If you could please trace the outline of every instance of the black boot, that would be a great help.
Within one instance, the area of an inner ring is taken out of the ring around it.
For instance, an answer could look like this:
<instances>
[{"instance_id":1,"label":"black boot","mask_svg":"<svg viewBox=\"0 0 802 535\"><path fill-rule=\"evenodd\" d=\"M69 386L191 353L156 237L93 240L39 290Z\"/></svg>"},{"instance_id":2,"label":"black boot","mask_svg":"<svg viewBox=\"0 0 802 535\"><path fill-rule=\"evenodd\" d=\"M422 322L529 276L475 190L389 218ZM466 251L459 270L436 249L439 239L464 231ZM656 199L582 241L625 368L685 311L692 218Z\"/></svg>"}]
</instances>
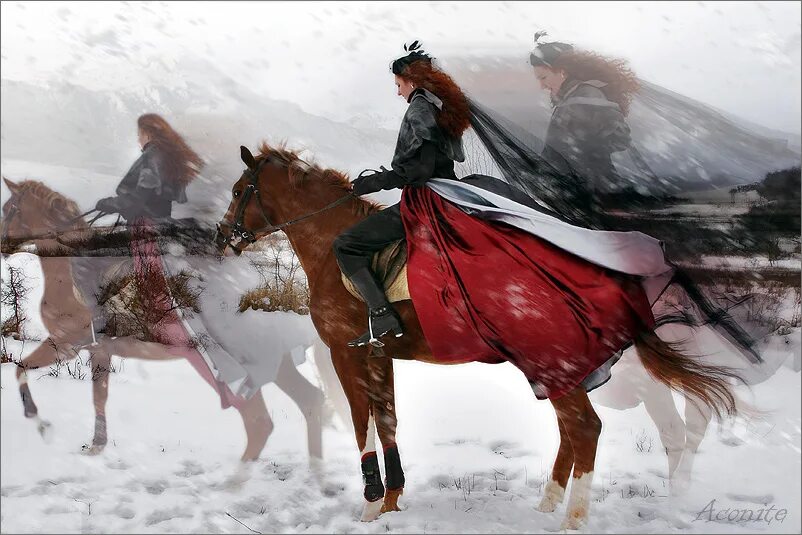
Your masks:
<instances>
[{"instance_id":1,"label":"black boot","mask_svg":"<svg viewBox=\"0 0 802 535\"><path fill-rule=\"evenodd\" d=\"M369 327L367 332L358 338L349 342L347 346L352 347L364 346L370 344L376 347L383 347L383 343L378 339L391 332L397 337L403 336L402 324L398 315L387 299L383 290L377 282L369 268L361 268L349 278L362 296L368 307L368 321Z\"/></svg>"}]
</instances>

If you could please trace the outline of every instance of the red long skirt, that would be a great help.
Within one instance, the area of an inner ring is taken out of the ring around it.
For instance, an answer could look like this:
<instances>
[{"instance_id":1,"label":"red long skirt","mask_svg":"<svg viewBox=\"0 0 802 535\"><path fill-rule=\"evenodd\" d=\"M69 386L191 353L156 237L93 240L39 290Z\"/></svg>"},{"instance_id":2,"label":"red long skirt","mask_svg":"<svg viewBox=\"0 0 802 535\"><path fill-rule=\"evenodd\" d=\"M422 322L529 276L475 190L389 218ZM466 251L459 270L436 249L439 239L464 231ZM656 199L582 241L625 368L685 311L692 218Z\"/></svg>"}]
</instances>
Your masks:
<instances>
[{"instance_id":1,"label":"red long skirt","mask_svg":"<svg viewBox=\"0 0 802 535\"><path fill-rule=\"evenodd\" d=\"M407 188L403 192L401 209L408 245L408 279L410 293L425 336L436 360L444 363L467 362L511 362L523 372L529 381L538 383L549 398L555 399L571 391L589 374L634 339L639 332L653 327L654 319L646 296L637 279L598 266L565 251L529 233L504 223L488 221L469 215L428 188Z\"/></svg>"}]
</instances>

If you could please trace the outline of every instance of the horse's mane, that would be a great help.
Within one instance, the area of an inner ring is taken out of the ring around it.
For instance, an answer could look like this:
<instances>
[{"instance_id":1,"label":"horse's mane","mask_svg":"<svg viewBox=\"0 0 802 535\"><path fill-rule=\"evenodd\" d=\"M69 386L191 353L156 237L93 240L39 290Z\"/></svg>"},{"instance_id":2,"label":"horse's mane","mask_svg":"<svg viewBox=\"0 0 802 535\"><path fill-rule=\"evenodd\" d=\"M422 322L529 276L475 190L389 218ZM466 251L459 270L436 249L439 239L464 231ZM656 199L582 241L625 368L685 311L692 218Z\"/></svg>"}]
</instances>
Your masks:
<instances>
[{"instance_id":1,"label":"horse's mane","mask_svg":"<svg viewBox=\"0 0 802 535\"><path fill-rule=\"evenodd\" d=\"M68 220L78 218L82 213L77 203L60 193L53 190L40 181L34 180L25 180L17 183L19 194L29 193L33 199L39 203L45 211L46 214L53 214L64 220ZM80 223L82 219L78 219L76 223Z\"/></svg>"},{"instance_id":2,"label":"horse's mane","mask_svg":"<svg viewBox=\"0 0 802 535\"><path fill-rule=\"evenodd\" d=\"M290 183L295 186L301 185L310 180L318 181L343 190L343 193L350 191L350 180L346 174L335 169L323 168L314 163L309 163L299 157L298 152L287 148L284 144L274 147L263 141L259 147L259 153L255 158L259 161L266 158L283 165L287 167ZM351 204L355 214L365 216L380 210L382 206L374 202L355 198L355 202Z\"/></svg>"}]
</instances>

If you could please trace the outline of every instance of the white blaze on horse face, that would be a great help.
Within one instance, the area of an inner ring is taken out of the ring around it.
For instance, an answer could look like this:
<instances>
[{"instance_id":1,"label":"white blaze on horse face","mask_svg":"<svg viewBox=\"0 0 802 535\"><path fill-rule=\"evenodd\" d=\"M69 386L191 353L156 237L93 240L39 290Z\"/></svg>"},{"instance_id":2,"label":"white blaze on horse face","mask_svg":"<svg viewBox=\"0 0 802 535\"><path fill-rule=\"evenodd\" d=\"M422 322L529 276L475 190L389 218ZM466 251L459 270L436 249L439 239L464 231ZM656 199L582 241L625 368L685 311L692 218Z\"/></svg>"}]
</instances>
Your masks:
<instances>
[{"instance_id":1,"label":"white blaze on horse face","mask_svg":"<svg viewBox=\"0 0 802 535\"><path fill-rule=\"evenodd\" d=\"M369 416L367 428L367 432L365 446L361 453L362 456L370 452L376 452L376 443L375 439L376 431L375 424L373 416L371 411Z\"/></svg>"}]
</instances>

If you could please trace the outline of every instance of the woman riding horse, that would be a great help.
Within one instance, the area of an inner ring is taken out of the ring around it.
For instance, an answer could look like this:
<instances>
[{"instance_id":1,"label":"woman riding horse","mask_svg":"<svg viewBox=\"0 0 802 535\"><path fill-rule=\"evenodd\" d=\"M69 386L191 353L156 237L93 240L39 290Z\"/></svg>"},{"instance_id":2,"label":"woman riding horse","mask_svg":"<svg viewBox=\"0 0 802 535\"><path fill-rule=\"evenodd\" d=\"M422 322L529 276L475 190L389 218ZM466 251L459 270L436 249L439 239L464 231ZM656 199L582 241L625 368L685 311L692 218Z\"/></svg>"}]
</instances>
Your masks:
<instances>
[{"instance_id":1,"label":"woman riding horse","mask_svg":"<svg viewBox=\"0 0 802 535\"><path fill-rule=\"evenodd\" d=\"M432 177L455 178L454 161L464 161L461 139L463 132L469 127L467 99L449 76L432 66L430 57L421 51L416 41L409 49L409 54L393 62L391 67L399 95L410 104L403 119L391 167L368 175L363 174L352 183L352 192L359 196L387 189L421 187ZM372 215L341 234L334 242L335 255L342 272L349 278L360 293L368 307L368 332L348 344L352 346L362 346L376 341L391 331L397 336L401 336L403 332L400 320L370 268L372 255L406 236L401 214L401 202Z\"/></svg>"},{"instance_id":2,"label":"woman riding horse","mask_svg":"<svg viewBox=\"0 0 802 535\"><path fill-rule=\"evenodd\" d=\"M407 54L391 64L399 94L410 103L401 126L391 169L362 175L353 182L352 191L358 195L399 187L403 189L402 202L371 215L342 234L334 241L334 251L342 271L354 284L368 305L368 332L348 345L382 344L379 339L391 332L399 337L403 332L399 317L370 269L371 256L396 240L408 238L410 293L435 356L443 360L464 359L464 354L483 355L488 361L509 360L524 368L539 397L554 395L571 388L613 357L643 329L654 326L649 300L635 280L598 268L530 234L469 215L425 185L432 179L455 179L454 161L464 161L461 136L471 123L469 101L453 80L432 64L432 59L414 43ZM519 319L541 310L545 323L563 325L552 337L543 337ZM567 358L583 370L566 381L564 377L542 377L545 368L562 366ZM436 296L431 291L431 282L416 277L415 273L445 278ZM492 279L502 272L515 282L496 292ZM533 363L533 352L539 353L538 364ZM466 253L472 262L461 264ZM529 293L516 302L516 294ZM571 332L575 337L561 338Z\"/></svg>"},{"instance_id":3,"label":"woman riding horse","mask_svg":"<svg viewBox=\"0 0 802 535\"><path fill-rule=\"evenodd\" d=\"M117 196L100 199L96 205L96 209L104 213L118 213L130 224L141 218L157 219L170 218L173 202L187 203L186 187L197 176L202 160L187 144L181 136L159 115L150 113L140 116L137 121L138 129L138 140L143 153L134 163L116 188Z\"/></svg>"}]
</instances>

